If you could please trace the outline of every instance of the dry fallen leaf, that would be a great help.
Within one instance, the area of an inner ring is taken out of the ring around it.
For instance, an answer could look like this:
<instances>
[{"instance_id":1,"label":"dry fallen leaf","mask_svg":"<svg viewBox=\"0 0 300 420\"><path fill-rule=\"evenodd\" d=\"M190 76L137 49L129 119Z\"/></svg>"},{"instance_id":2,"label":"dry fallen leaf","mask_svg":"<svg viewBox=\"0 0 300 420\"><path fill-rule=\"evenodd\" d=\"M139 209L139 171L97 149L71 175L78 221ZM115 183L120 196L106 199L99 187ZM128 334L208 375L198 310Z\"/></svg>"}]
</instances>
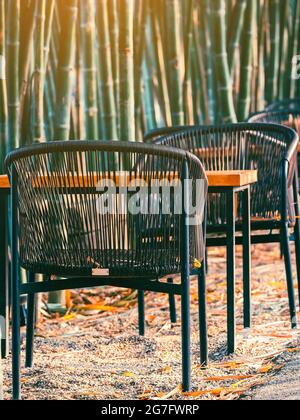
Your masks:
<instances>
[{"instance_id":1,"label":"dry fallen leaf","mask_svg":"<svg viewBox=\"0 0 300 420\"><path fill-rule=\"evenodd\" d=\"M250 379L254 377L254 375L231 375L227 376L213 377L203 378L204 381L209 382L215 382L235 380L239 380Z\"/></svg>"},{"instance_id":2,"label":"dry fallen leaf","mask_svg":"<svg viewBox=\"0 0 300 420\"><path fill-rule=\"evenodd\" d=\"M273 370L274 366L272 365L267 365L265 366L264 366L260 369L259 370L260 373L268 373Z\"/></svg>"},{"instance_id":3,"label":"dry fallen leaf","mask_svg":"<svg viewBox=\"0 0 300 420\"><path fill-rule=\"evenodd\" d=\"M300 348L291 348L287 350L289 351L287 352L292 353L296 353L300 352Z\"/></svg>"},{"instance_id":4,"label":"dry fallen leaf","mask_svg":"<svg viewBox=\"0 0 300 420\"><path fill-rule=\"evenodd\" d=\"M119 309L115 307L102 305L94 304L89 304L91 305L86 305L78 306L73 309L75 309L79 311L91 311L108 312L119 312Z\"/></svg>"}]
</instances>

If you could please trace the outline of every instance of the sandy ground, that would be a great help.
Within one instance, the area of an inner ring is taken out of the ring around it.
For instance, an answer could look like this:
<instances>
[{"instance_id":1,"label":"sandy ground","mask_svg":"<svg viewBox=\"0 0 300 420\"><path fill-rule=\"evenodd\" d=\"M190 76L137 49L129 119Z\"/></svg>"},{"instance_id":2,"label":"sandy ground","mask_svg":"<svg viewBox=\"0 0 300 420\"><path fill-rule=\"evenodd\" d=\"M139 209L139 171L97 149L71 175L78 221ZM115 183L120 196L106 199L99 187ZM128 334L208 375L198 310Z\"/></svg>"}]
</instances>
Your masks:
<instances>
[{"instance_id":1,"label":"sandy ground","mask_svg":"<svg viewBox=\"0 0 300 420\"><path fill-rule=\"evenodd\" d=\"M297 356L289 357L289 358L285 355L281 357L282 361L286 362L285 366L284 366L280 372L271 379L269 383L254 390L249 394L248 399L255 400L269 400L267 401L276 400L284 401L293 400L300 400L300 355L298 354Z\"/></svg>"},{"instance_id":2,"label":"sandy ground","mask_svg":"<svg viewBox=\"0 0 300 420\"><path fill-rule=\"evenodd\" d=\"M191 393L183 395L180 388L181 373L180 318L177 325L170 325L167 297L159 294L147 294L146 300L147 314L147 333L145 339L137 336L137 316L136 293L126 290L122 291L110 288L91 291L74 292L72 296L74 307L64 316L54 316L41 322L36 332L34 369L22 370L22 393L24 399L46 400L63 399L104 399L108 400L129 399L255 399L251 390L267 383L280 373L292 359L300 354L299 332L290 330L284 269L277 246L256 246L253 252L253 327L251 331L243 331L242 322L241 249L237 260L238 347L235 355L228 357L226 353L226 287L224 250L210 250L208 285L208 305L210 364L208 370L202 370L199 364L199 350L196 282L192 280L192 328L193 388ZM4 384L5 398L11 398L11 361L7 360L4 367ZM180 306L177 301L178 313Z\"/></svg>"}]
</instances>

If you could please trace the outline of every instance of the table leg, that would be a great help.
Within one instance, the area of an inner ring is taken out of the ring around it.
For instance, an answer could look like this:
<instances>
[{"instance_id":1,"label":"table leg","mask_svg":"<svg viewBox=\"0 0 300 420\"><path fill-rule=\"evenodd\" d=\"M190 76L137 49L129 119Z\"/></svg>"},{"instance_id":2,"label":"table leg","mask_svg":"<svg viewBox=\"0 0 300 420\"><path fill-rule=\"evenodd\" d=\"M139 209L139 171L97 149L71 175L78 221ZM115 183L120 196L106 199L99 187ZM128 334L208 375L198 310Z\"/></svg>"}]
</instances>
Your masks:
<instances>
[{"instance_id":1,"label":"table leg","mask_svg":"<svg viewBox=\"0 0 300 420\"><path fill-rule=\"evenodd\" d=\"M235 238L235 195L234 190L227 192L227 309L228 347L228 354L231 354L235 352L236 344L236 329L235 306Z\"/></svg>"},{"instance_id":2,"label":"table leg","mask_svg":"<svg viewBox=\"0 0 300 420\"><path fill-rule=\"evenodd\" d=\"M7 194L3 192L0 192L0 318L0 326L2 330L1 349L1 354L3 358L7 357L9 350L9 342L8 338L9 326L9 289L8 266L8 243L7 220Z\"/></svg>"},{"instance_id":3,"label":"table leg","mask_svg":"<svg viewBox=\"0 0 300 420\"><path fill-rule=\"evenodd\" d=\"M251 230L250 207L250 186L243 193L243 278L244 300L244 328L251 328L252 311L251 304Z\"/></svg>"}]
</instances>

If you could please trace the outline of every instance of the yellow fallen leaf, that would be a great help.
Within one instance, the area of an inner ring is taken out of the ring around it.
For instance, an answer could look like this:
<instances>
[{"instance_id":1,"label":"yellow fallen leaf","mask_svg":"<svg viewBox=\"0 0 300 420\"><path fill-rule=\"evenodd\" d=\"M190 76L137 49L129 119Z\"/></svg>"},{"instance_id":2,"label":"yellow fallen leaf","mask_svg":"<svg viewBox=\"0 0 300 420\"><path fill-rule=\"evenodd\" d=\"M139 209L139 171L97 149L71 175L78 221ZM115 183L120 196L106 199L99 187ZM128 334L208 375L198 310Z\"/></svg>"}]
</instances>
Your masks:
<instances>
[{"instance_id":1,"label":"yellow fallen leaf","mask_svg":"<svg viewBox=\"0 0 300 420\"><path fill-rule=\"evenodd\" d=\"M76 318L75 314L69 314L71 315L67 315L63 317L63 321L70 321Z\"/></svg>"},{"instance_id":2,"label":"yellow fallen leaf","mask_svg":"<svg viewBox=\"0 0 300 420\"><path fill-rule=\"evenodd\" d=\"M122 375L122 376L127 377L135 377L136 376L133 372L125 371L127 372L123 372Z\"/></svg>"},{"instance_id":3,"label":"yellow fallen leaf","mask_svg":"<svg viewBox=\"0 0 300 420\"><path fill-rule=\"evenodd\" d=\"M202 264L199 260L195 259L194 262L194 268L196 269L200 269L202 266Z\"/></svg>"},{"instance_id":4,"label":"yellow fallen leaf","mask_svg":"<svg viewBox=\"0 0 300 420\"><path fill-rule=\"evenodd\" d=\"M171 366L167 366L162 369L162 373L170 373L172 371L172 367Z\"/></svg>"}]
</instances>

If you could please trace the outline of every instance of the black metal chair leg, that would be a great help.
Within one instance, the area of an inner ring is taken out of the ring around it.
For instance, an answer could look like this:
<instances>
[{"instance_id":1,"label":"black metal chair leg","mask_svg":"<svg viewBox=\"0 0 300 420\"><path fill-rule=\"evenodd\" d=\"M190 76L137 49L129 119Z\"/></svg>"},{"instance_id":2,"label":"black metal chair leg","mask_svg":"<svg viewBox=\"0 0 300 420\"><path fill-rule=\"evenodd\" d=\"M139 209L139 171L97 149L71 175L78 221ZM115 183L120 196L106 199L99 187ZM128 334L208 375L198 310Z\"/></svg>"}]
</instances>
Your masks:
<instances>
[{"instance_id":1,"label":"black metal chair leg","mask_svg":"<svg viewBox=\"0 0 300 420\"><path fill-rule=\"evenodd\" d=\"M298 178L299 177L295 176L294 181L294 196L295 206L296 222L294 231L295 241L296 260L297 274L298 288L299 308L300 306L300 218L299 220L300 214L299 198L298 191Z\"/></svg>"},{"instance_id":2,"label":"black metal chair leg","mask_svg":"<svg viewBox=\"0 0 300 420\"><path fill-rule=\"evenodd\" d=\"M251 302L251 232L250 209L250 188L247 188L243 193L243 282L244 304L244 328L246 329L251 328L252 313Z\"/></svg>"},{"instance_id":3,"label":"black metal chair leg","mask_svg":"<svg viewBox=\"0 0 300 420\"><path fill-rule=\"evenodd\" d=\"M292 265L290 247L289 236L289 232L287 224L282 227L282 243L283 247L285 264L287 284L289 300L291 323L293 329L297 328L297 319L295 299L294 286L293 280Z\"/></svg>"},{"instance_id":4,"label":"black metal chair leg","mask_svg":"<svg viewBox=\"0 0 300 420\"><path fill-rule=\"evenodd\" d=\"M201 366L205 368L208 364L208 344L207 321L207 313L206 290L206 269L204 261L200 271L199 269L198 280L199 307L199 316L200 338L200 344Z\"/></svg>"},{"instance_id":5,"label":"black metal chair leg","mask_svg":"<svg viewBox=\"0 0 300 420\"><path fill-rule=\"evenodd\" d=\"M184 280L183 286L182 301L181 307L182 313L182 360L183 382L183 392L190 392L191 380L191 369L190 340L190 289L189 280Z\"/></svg>"},{"instance_id":6,"label":"black metal chair leg","mask_svg":"<svg viewBox=\"0 0 300 420\"><path fill-rule=\"evenodd\" d=\"M170 293L169 295L169 299L170 317L171 323L175 324L176 323L177 323L176 303L175 299L175 295L172 293ZM173 278L169 278L168 281L169 284L173 284Z\"/></svg>"},{"instance_id":7,"label":"black metal chair leg","mask_svg":"<svg viewBox=\"0 0 300 420\"><path fill-rule=\"evenodd\" d=\"M12 362L13 366L12 370L13 378L13 399L18 401L21 397L20 380L20 297L18 296L18 292L15 286L13 291L12 306Z\"/></svg>"},{"instance_id":8,"label":"black metal chair leg","mask_svg":"<svg viewBox=\"0 0 300 420\"><path fill-rule=\"evenodd\" d=\"M295 237L295 241L296 257L297 276L298 287L298 291L299 307L300 309L300 226L299 222L297 222L294 233Z\"/></svg>"},{"instance_id":9,"label":"black metal chair leg","mask_svg":"<svg viewBox=\"0 0 300 420\"><path fill-rule=\"evenodd\" d=\"M138 307L139 325L139 335L141 336L145 336L145 304L144 291L138 291Z\"/></svg>"},{"instance_id":10,"label":"black metal chair leg","mask_svg":"<svg viewBox=\"0 0 300 420\"><path fill-rule=\"evenodd\" d=\"M182 232L181 239L181 263L182 267L181 274L181 307L182 337L182 382L183 392L189 392L191 385L191 359L190 348L191 344L190 329L190 256L189 233L189 221L186 211L189 207L189 198L190 192L188 187L185 182L185 181L189 179L189 169L186 161L183 167L183 172L182 185L184 185L183 194L183 207L184 211L182 217L182 224L181 228Z\"/></svg>"},{"instance_id":11,"label":"black metal chair leg","mask_svg":"<svg viewBox=\"0 0 300 420\"><path fill-rule=\"evenodd\" d=\"M0 191L0 236L1 240L0 245L0 318L0 327L2 330L1 347L0 351L3 358L6 358L9 352L9 341L8 337L9 327L9 283L8 262L7 225L7 195Z\"/></svg>"},{"instance_id":12,"label":"black metal chair leg","mask_svg":"<svg viewBox=\"0 0 300 420\"><path fill-rule=\"evenodd\" d=\"M28 296L27 309L27 320L26 343L26 360L25 367L27 368L31 368L33 364L33 350L34 340L35 318L35 295L33 294L29 294ZM35 279L35 275L31 273L28 273L28 283L34 283Z\"/></svg>"},{"instance_id":13,"label":"black metal chair leg","mask_svg":"<svg viewBox=\"0 0 300 420\"><path fill-rule=\"evenodd\" d=\"M235 261L235 195L233 191L227 192L227 317L228 339L228 353L229 355L234 353L236 348L236 329L235 306Z\"/></svg>"},{"instance_id":14,"label":"black metal chair leg","mask_svg":"<svg viewBox=\"0 0 300 420\"><path fill-rule=\"evenodd\" d=\"M20 360L21 356L20 347L20 278L19 280L20 271L18 253L18 235L17 222L18 218L17 203L18 198L17 195L17 177L15 168L12 168L11 183L12 188L11 195L11 237L12 241L11 248L11 291L12 313L12 371L13 393L13 399L18 401L21 397L20 372Z\"/></svg>"}]
</instances>

